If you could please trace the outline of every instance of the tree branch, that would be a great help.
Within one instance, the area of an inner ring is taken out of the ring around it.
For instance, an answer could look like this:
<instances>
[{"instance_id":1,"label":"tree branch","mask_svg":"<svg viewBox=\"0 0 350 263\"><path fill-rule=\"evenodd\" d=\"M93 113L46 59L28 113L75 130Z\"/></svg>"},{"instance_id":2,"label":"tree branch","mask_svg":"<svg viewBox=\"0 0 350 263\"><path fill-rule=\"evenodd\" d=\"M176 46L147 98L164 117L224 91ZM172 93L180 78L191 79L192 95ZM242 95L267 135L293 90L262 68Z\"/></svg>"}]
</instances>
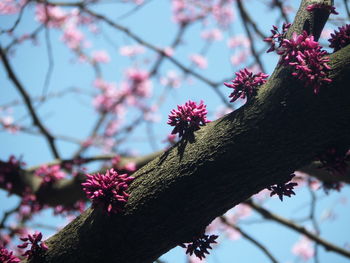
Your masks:
<instances>
[{"instance_id":1,"label":"tree branch","mask_svg":"<svg viewBox=\"0 0 350 263\"><path fill-rule=\"evenodd\" d=\"M237 231L245 238L255 245L256 246L274 263L278 263L278 261L276 259L266 247L258 241L251 236L236 225L230 224L223 215L220 218L223 223L231 227Z\"/></svg>"},{"instance_id":2,"label":"tree branch","mask_svg":"<svg viewBox=\"0 0 350 263\"><path fill-rule=\"evenodd\" d=\"M318 95L291 76L289 70L281 67L260 91L256 99L238 110L203 127L195 133L195 141L183 140L134 174L136 178L130 188L130 198L122 214L108 216L98 209L89 209L61 231L47 241L50 249L42 255L42 262L106 262L112 258L118 262L151 262L176 245L188 241L216 217L270 185L287 181L294 170L311 162L316 154L326 149L328 145L340 142L350 145L350 113L348 106L350 91L345 84L350 82L350 45L330 56L332 69L330 75L333 81L329 86L323 88Z\"/></svg>"},{"instance_id":3,"label":"tree branch","mask_svg":"<svg viewBox=\"0 0 350 263\"><path fill-rule=\"evenodd\" d=\"M306 236L317 243L318 244L322 246L328 251L332 251L344 256L348 258L350 258L350 251L348 251L329 242L321 238L316 234L314 234L303 227L296 224L278 215L274 214L251 201L244 202L265 218L268 219L275 221L281 224L302 234Z\"/></svg>"},{"instance_id":4,"label":"tree branch","mask_svg":"<svg viewBox=\"0 0 350 263\"><path fill-rule=\"evenodd\" d=\"M6 54L0 45L0 56L8 76L11 80L21 95L29 112L32 119L34 125L37 126L45 138L55 158L60 159L60 157L55 144L55 138L51 135L47 129L42 123L39 118L34 109L30 98L28 94L16 76L10 64Z\"/></svg>"}]
</instances>

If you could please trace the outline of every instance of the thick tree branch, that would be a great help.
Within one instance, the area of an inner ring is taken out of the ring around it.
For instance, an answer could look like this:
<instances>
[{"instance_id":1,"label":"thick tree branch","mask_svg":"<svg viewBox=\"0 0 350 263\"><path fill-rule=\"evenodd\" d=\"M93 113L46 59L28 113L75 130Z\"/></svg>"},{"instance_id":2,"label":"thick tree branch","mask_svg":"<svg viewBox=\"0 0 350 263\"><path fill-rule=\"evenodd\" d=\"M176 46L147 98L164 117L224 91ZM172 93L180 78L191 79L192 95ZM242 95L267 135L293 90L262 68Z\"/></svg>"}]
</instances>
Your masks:
<instances>
[{"instance_id":1,"label":"thick tree branch","mask_svg":"<svg viewBox=\"0 0 350 263\"><path fill-rule=\"evenodd\" d=\"M135 173L136 179L130 187L131 196L123 214L108 216L98 209L87 211L57 234L48 240L49 250L43 255L42 262L106 262L113 259L117 262L151 262L170 249L180 243L188 241L216 217L269 185L286 181L294 170L311 162L316 154L324 150L330 145L340 142L350 145L350 113L348 101L350 94L347 84L350 80L350 45L331 56L331 77L334 81L328 86L323 88L318 95L290 76L289 70L281 67L274 73L272 78L261 90L255 100L236 111L200 129L195 135L195 141L182 141Z\"/></svg>"}]
</instances>

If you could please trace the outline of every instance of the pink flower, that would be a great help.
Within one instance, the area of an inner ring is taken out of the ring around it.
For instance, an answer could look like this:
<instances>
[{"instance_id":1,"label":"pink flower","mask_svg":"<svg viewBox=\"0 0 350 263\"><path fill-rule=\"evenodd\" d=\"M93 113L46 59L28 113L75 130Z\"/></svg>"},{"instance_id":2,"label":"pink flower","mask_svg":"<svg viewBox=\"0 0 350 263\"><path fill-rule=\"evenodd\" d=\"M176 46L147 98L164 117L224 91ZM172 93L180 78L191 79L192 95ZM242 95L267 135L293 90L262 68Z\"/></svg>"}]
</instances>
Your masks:
<instances>
[{"instance_id":1,"label":"pink flower","mask_svg":"<svg viewBox=\"0 0 350 263\"><path fill-rule=\"evenodd\" d=\"M178 88L181 84L181 79L175 71L171 70L167 72L166 75L161 77L160 79L160 83L164 86L168 86L174 88Z\"/></svg>"},{"instance_id":2,"label":"pink flower","mask_svg":"<svg viewBox=\"0 0 350 263\"><path fill-rule=\"evenodd\" d=\"M60 7L56 6L42 4L38 4L36 5L35 18L36 20L43 24L45 24L50 27L58 28L63 26L63 24L67 21L68 17L68 16Z\"/></svg>"},{"instance_id":3,"label":"pink flower","mask_svg":"<svg viewBox=\"0 0 350 263\"><path fill-rule=\"evenodd\" d=\"M164 54L169 57L172 57L174 54L174 49L171 47L165 47L163 50Z\"/></svg>"},{"instance_id":4,"label":"pink flower","mask_svg":"<svg viewBox=\"0 0 350 263\"><path fill-rule=\"evenodd\" d=\"M79 30L77 29L75 25L69 25L65 28L64 29L64 33L62 37L62 41L67 44L68 47L72 49L76 49L80 47L84 38L84 37L83 33Z\"/></svg>"},{"instance_id":5,"label":"pink flower","mask_svg":"<svg viewBox=\"0 0 350 263\"><path fill-rule=\"evenodd\" d=\"M8 161L4 162L5 161L0 161L0 185L9 191L11 191L14 184L17 179L20 175L20 172L25 164L25 163L20 160L16 159L15 157L11 155Z\"/></svg>"},{"instance_id":6,"label":"pink flower","mask_svg":"<svg viewBox=\"0 0 350 263\"><path fill-rule=\"evenodd\" d=\"M225 1L225 4L220 3L216 4L212 7L212 13L214 17L214 18L220 26L225 27L227 27L234 19L234 10L233 10L231 1Z\"/></svg>"},{"instance_id":7,"label":"pink flower","mask_svg":"<svg viewBox=\"0 0 350 263\"><path fill-rule=\"evenodd\" d=\"M271 31L272 35L271 36L264 39L264 41L271 44L270 48L267 51L267 53L277 50L277 51L281 48L283 41L285 38L287 32L291 25L291 23L283 23L282 30L282 32L280 33L277 26L273 25L273 29ZM276 41L278 44L277 49L276 46Z\"/></svg>"},{"instance_id":8,"label":"pink flower","mask_svg":"<svg viewBox=\"0 0 350 263\"><path fill-rule=\"evenodd\" d=\"M321 162L321 166L318 168L322 168L325 169L331 173L331 174L336 175L345 176L348 168L348 163L347 163L350 159L350 152L347 148L343 149L332 147L328 149L325 152L318 156L317 155L317 159Z\"/></svg>"},{"instance_id":9,"label":"pink flower","mask_svg":"<svg viewBox=\"0 0 350 263\"><path fill-rule=\"evenodd\" d=\"M231 56L230 60L232 64L232 65L237 66L245 62L250 54L250 51L248 50L243 50Z\"/></svg>"},{"instance_id":10,"label":"pink flower","mask_svg":"<svg viewBox=\"0 0 350 263\"><path fill-rule=\"evenodd\" d=\"M191 134L196 130L200 129L200 126L203 126L210 121L206 119L207 112L206 107L201 100L199 105L195 104L197 103L190 100L184 104L186 105L177 105L177 110L173 109L170 113L168 118L169 118L167 123L172 126L175 126L171 133L174 134L179 133L179 138L186 134Z\"/></svg>"},{"instance_id":11,"label":"pink flower","mask_svg":"<svg viewBox=\"0 0 350 263\"><path fill-rule=\"evenodd\" d=\"M202 31L201 36L204 39L212 42L214 41L218 41L222 40L222 31L220 29L214 28L214 29Z\"/></svg>"},{"instance_id":12,"label":"pink flower","mask_svg":"<svg viewBox=\"0 0 350 263\"><path fill-rule=\"evenodd\" d=\"M337 15L340 14L336 11L334 6L332 6L325 4L320 3L316 4L312 4L307 6L306 10L310 12L311 12L318 9L327 10L329 13Z\"/></svg>"},{"instance_id":13,"label":"pink flower","mask_svg":"<svg viewBox=\"0 0 350 263\"><path fill-rule=\"evenodd\" d=\"M207 60L206 58L199 54L193 54L191 55L190 56L190 60L198 67L202 69L208 68L207 67L208 65Z\"/></svg>"},{"instance_id":14,"label":"pink flower","mask_svg":"<svg viewBox=\"0 0 350 263\"><path fill-rule=\"evenodd\" d=\"M136 163L134 162L131 162L127 163L124 167L124 169L128 171L129 172L133 172L137 170Z\"/></svg>"},{"instance_id":15,"label":"pink flower","mask_svg":"<svg viewBox=\"0 0 350 263\"><path fill-rule=\"evenodd\" d=\"M234 89L234 91L228 96L231 98L231 102L235 101L239 98L243 99L247 97L247 99L249 99L254 96L256 95L258 87L266 83L268 75L260 72L261 73L254 74L247 69L246 68L238 72L236 72L236 77L231 82L233 83L224 83L224 85L230 88Z\"/></svg>"},{"instance_id":16,"label":"pink flower","mask_svg":"<svg viewBox=\"0 0 350 263\"><path fill-rule=\"evenodd\" d=\"M293 246L292 250L293 254L297 255L305 261L309 260L310 259L314 256L314 249L310 240L305 237L303 237Z\"/></svg>"},{"instance_id":17,"label":"pink flower","mask_svg":"<svg viewBox=\"0 0 350 263\"><path fill-rule=\"evenodd\" d=\"M280 62L278 63L288 66L292 66L295 70L292 75L303 81L305 86L311 86L316 94L318 93L321 86L332 81L331 79L327 78L327 72L331 69L327 63L329 62L329 57L326 57L327 52L321 49L321 47L318 42L314 41L314 37L308 35L305 30L302 35L298 35L294 32L291 40L283 39L281 47L277 52L281 57Z\"/></svg>"},{"instance_id":18,"label":"pink flower","mask_svg":"<svg viewBox=\"0 0 350 263\"><path fill-rule=\"evenodd\" d=\"M250 39L243 35L237 35L235 36L230 38L227 42L228 47L232 49L234 48L241 47L249 48L250 46Z\"/></svg>"},{"instance_id":19,"label":"pink flower","mask_svg":"<svg viewBox=\"0 0 350 263\"><path fill-rule=\"evenodd\" d=\"M0 117L0 124L3 125L4 128L11 133L15 134L17 132L20 130L20 127L14 124L14 120L12 116L3 116L5 117Z\"/></svg>"},{"instance_id":20,"label":"pink flower","mask_svg":"<svg viewBox=\"0 0 350 263\"><path fill-rule=\"evenodd\" d=\"M64 178L65 178L66 174L62 171L60 165L54 165L50 166L46 165L42 165L35 171L35 175L42 178L43 179L42 183L44 184L48 184L53 183Z\"/></svg>"},{"instance_id":21,"label":"pink flower","mask_svg":"<svg viewBox=\"0 0 350 263\"><path fill-rule=\"evenodd\" d=\"M1 247L0 248L0 262L3 263L16 263L20 262L20 259L15 256L14 257L12 250L11 252L6 249L7 248Z\"/></svg>"},{"instance_id":22,"label":"pink flower","mask_svg":"<svg viewBox=\"0 0 350 263\"><path fill-rule=\"evenodd\" d=\"M139 45L132 45L128 46L124 46L119 49L119 51L122 56L126 56L133 57L140 54L144 53L145 51L144 47Z\"/></svg>"},{"instance_id":23,"label":"pink flower","mask_svg":"<svg viewBox=\"0 0 350 263\"><path fill-rule=\"evenodd\" d=\"M78 200L77 202L71 205L59 205L55 207L54 208L54 213L55 215L62 214L60 215L64 214L66 216L73 215L73 213L82 213L85 209L85 202L83 201Z\"/></svg>"},{"instance_id":24,"label":"pink flower","mask_svg":"<svg viewBox=\"0 0 350 263\"><path fill-rule=\"evenodd\" d=\"M100 51L94 51L92 54L92 60L96 63L108 63L110 60L110 58L107 52L103 50L98 50Z\"/></svg>"},{"instance_id":25,"label":"pink flower","mask_svg":"<svg viewBox=\"0 0 350 263\"><path fill-rule=\"evenodd\" d=\"M141 97L146 97L150 96L152 89L152 85L150 80L149 79L149 73L146 71L134 68L131 68L126 71L126 78L127 76L130 91L132 94Z\"/></svg>"},{"instance_id":26,"label":"pink flower","mask_svg":"<svg viewBox=\"0 0 350 263\"><path fill-rule=\"evenodd\" d=\"M186 244L181 244L180 246L184 248L186 248L186 254L193 255L193 254L200 259L202 259L206 257L205 253L206 254L210 254L209 253L208 249L212 249L211 245L212 243L214 244L218 242L214 241L219 237L216 235L209 235L203 234L201 235L193 238L193 239L190 243Z\"/></svg>"},{"instance_id":27,"label":"pink flower","mask_svg":"<svg viewBox=\"0 0 350 263\"><path fill-rule=\"evenodd\" d=\"M82 183L83 189L85 192L87 197L91 199L94 207L100 207L104 210L109 214L121 212L127 202L129 195L126 191L131 183L134 179L134 177L131 177L126 174L118 174L114 169L106 170L106 174L99 174L99 173L92 175L87 174L87 179L85 183Z\"/></svg>"},{"instance_id":28,"label":"pink flower","mask_svg":"<svg viewBox=\"0 0 350 263\"><path fill-rule=\"evenodd\" d=\"M267 187L267 189L271 191L271 192L270 196L277 195L282 202L283 200L283 196L286 196L291 197L291 195L295 195L295 193L293 190L293 189L297 184L298 183L291 182L290 183L282 184L282 183Z\"/></svg>"},{"instance_id":29,"label":"pink flower","mask_svg":"<svg viewBox=\"0 0 350 263\"><path fill-rule=\"evenodd\" d=\"M27 249L23 255L22 253L22 256L26 256L29 260L30 259L34 257L39 253L48 249L47 245L42 241L41 242L42 237L42 233L37 231L32 235L28 234L28 237L20 238L20 239L25 242L21 245L18 245L19 248L26 248L30 245L31 247L28 251Z\"/></svg>"},{"instance_id":30,"label":"pink flower","mask_svg":"<svg viewBox=\"0 0 350 263\"><path fill-rule=\"evenodd\" d=\"M7 15L15 14L19 12L21 8L24 4L27 1L23 0L19 1L13 0L4 0L0 1L0 14Z\"/></svg>"},{"instance_id":31,"label":"pink flower","mask_svg":"<svg viewBox=\"0 0 350 263\"><path fill-rule=\"evenodd\" d=\"M335 52L346 46L350 44L350 24L347 24L343 26L338 28L338 31L335 30L334 33L331 34L331 38L328 40L330 43L329 47L333 48Z\"/></svg>"}]
</instances>

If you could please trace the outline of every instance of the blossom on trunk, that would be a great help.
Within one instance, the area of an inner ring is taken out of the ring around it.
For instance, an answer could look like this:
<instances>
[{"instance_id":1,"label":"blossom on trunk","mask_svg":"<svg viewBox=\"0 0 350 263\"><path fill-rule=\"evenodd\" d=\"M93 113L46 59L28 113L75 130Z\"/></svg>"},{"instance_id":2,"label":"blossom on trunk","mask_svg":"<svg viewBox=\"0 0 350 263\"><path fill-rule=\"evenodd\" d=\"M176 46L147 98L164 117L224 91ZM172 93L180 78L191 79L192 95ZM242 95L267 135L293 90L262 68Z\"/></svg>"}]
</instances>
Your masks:
<instances>
[{"instance_id":1,"label":"blossom on trunk","mask_svg":"<svg viewBox=\"0 0 350 263\"><path fill-rule=\"evenodd\" d=\"M330 43L329 47L333 48L335 52L346 46L350 44L350 24L347 24L341 27L338 27L338 31L335 30L334 33L331 34L331 38L328 40Z\"/></svg>"},{"instance_id":2,"label":"blossom on trunk","mask_svg":"<svg viewBox=\"0 0 350 263\"><path fill-rule=\"evenodd\" d=\"M24 243L20 245L18 245L18 247L23 249L28 247L29 245L30 247L30 249L26 250L24 254L22 254L22 256L26 256L29 260L30 259L35 256L39 253L48 249L47 245L42 241L41 242L42 237L42 233L37 231L32 235L28 234L28 236L26 237L20 238Z\"/></svg>"},{"instance_id":3,"label":"blossom on trunk","mask_svg":"<svg viewBox=\"0 0 350 263\"><path fill-rule=\"evenodd\" d=\"M168 117L169 118L167 123L172 126L175 126L171 133L174 134L179 133L180 138L186 134L190 134L199 129L200 129L200 126L203 126L210 121L206 119L207 112L206 107L207 106L203 104L202 100L199 105L195 104L197 103L190 100L183 105L177 105L177 109L173 109L170 113Z\"/></svg>"},{"instance_id":4,"label":"blossom on trunk","mask_svg":"<svg viewBox=\"0 0 350 263\"><path fill-rule=\"evenodd\" d=\"M255 96L259 87L265 83L266 83L268 75L260 72L256 74L254 74L247 69L246 68L238 72L236 72L236 76L231 82L233 83L224 83L224 85L230 88L234 89L234 91L228 96L231 98L231 102L235 101L239 98L243 99L247 97L247 99L249 99L254 96Z\"/></svg>"},{"instance_id":5,"label":"blossom on trunk","mask_svg":"<svg viewBox=\"0 0 350 263\"><path fill-rule=\"evenodd\" d=\"M209 249L213 249L210 245L218 242L214 241L219 237L216 235L211 235L201 234L203 235L193 238L193 240L189 243L180 245L181 247L186 248L186 254L193 255L193 254L200 259L206 258L206 254L209 254Z\"/></svg>"},{"instance_id":6,"label":"blossom on trunk","mask_svg":"<svg viewBox=\"0 0 350 263\"><path fill-rule=\"evenodd\" d=\"M20 259L15 256L14 256L12 251L8 251L5 247L0 247L0 262L3 263L16 263L20 262Z\"/></svg>"},{"instance_id":7,"label":"blossom on trunk","mask_svg":"<svg viewBox=\"0 0 350 263\"><path fill-rule=\"evenodd\" d=\"M332 81L332 80L327 77L327 73L331 69L327 63L330 61L326 51L321 49L321 47L318 42L314 40L314 36L308 35L306 31L303 31L303 33L299 35L294 32L292 37L290 40L286 39L283 40L281 47L277 52L281 57L280 62L278 63L288 66L292 66L295 70L292 75L303 81L305 86L311 86L316 94L318 93L321 86Z\"/></svg>"},{"instance_id":8,"label":"blossom on trunk","mask_svg":"<svg viewBox=\"0 0 350 263\"><path fill-rule=\"evenodd\" d=\"M83 189L85 192L87 197L91 199L94 207L101 207L109 213L107 214L117 213L121 212L127 202L129 195L126 191L134 178L126 174L118 174L114 169L106 170L106 174L101 174L99 173L91 175L87 174L87 179L85 183L82 183Z\"/></svg>"}]
</instances>

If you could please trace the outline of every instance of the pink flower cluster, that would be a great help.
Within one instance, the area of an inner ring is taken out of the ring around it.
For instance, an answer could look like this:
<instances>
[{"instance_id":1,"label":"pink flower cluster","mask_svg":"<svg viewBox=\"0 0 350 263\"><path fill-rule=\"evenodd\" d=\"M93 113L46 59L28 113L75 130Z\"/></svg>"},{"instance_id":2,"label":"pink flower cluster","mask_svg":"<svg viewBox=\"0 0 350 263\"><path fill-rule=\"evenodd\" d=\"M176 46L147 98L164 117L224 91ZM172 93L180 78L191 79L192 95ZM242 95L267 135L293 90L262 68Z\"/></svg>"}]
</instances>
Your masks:
<instances>
[{"instance_id":1,"label":"pink flower cluster","mask_svg":"<svg viewBox=\"0 0 350 263\"><path fill-rule=\"evenodd\" d=\"M26 163L22 162L11 155L9 158L8 162L0 161L0 185L5 187L10 192L12 188L14 183L14 180L19 177L19 173L21 169L21 166L24 166L25 164Z\"/></svg>"},{"instance_id":2,"label":"pink flower cluster","mask_svg":"<svg viewBox=\"0 0 350 263\"><path fill-rule=\"evenodd\" d=\"M70 24L65 27L64 32L61 39L70 49L77 49L81 47L82 43L85 38L84 34L78 29L76 25L72 24Z\"/></svg>"},{"instance_id":3,"label":"pink flower cluster","mask_svg":"<svg viewBox=\"0 0 350 263\"><path fill-rule=\"evenodd\" d=\"M183 105L178 105L177 110L173 109L170 113L168 117L168 124L175 127L174 128L171 133L174 134L179 133L180 138L186 134L191 134L196 130L200 129L200 126L203 126L210 121L206 119L207 112L206 107L207 106L203 104L202 100L199 105L195 104L197 103L190 100Z\"/></svg>"},{"instance_id":4,"label":"pink flower cluster","mask_svg":"<svg viewBox=\"0 0 350 263\"><path fill-rule=\"evenodd\" d=\"M0 248L0 262L3 263L16 263L20 262L20 259L15 256L14 257L12 250L11 252L6 249L7 248L1 247Z\"/></svg>"},{"instance_id":5,"label":"pink flower cluster","mask_svg":"<svg viewBox=\"0 0 350 263\"><path fill-rule=\"evenodd\" d=\"M37 4L36 7L35 16L36 20L42 23L42 24L46 24L49 27L58 28L62 27L65 22L67 21L68 17L68 16L60 7L49 5L41 4Z\"/></svg>"},{"instance_id":6,"label":"pink flower cluster","mask_svg":"<svg viewBox=\"0 0 350 263\"><path fill-rule=\"evenodd\" d=\"M224 83L224 85L230 88L234 89L234 90L229 96L231 99L230 103L236 101L238 98L245 99L247 96L247 100L256 95L258 87L266 83L266 82L269 75L260 72L256 74L254 74L247 69L246 68L238 72L236 72L236 77L231 82L233 83Z\"/></svg>"},{"instance_id":7,"label":"pink flower cluster","mask_svg":"<svg viewBox=\"0 0 350 263\"><path fill-rule=\"evenodd\" d=\"M107 52L103 50L97 50L92 53L92 61L95 63L108 63L110 60L110 58Z\"/></svg>"},{"instance_id":8,"label":"pink flower cluster","mask_svg":"<svg viewBox=\"0 0 350 263\"><path fill-rule=\"evenodd\" d=\"M149 79L149 74L147 71L134 68L131 68L126 71L126 75L128 82L128 84L131 94L140 97L146 97L150 96L152 88L152 85Z\"/></svg>"},{"instance_id":9,"label":"pink flower cluster","mask_svg":"<svg viewBox=\"0 0 350 263\"><path fill-rule=\"evenodd\" d=\"M329 57L326 58L327 52L321 49L321 47L317 41L315 41L313 35L308 35L305 30L301 35L297 35L294 31L292 38L290 40L286 39L283 40L281 48L277 52L281 57L280 64L293 67L295 71L291 74L304 82L304 86L311 86L316 94L318 93L321 86L332 81L331 79L327 78L327 72L331 69L327 63L329 62Z\"/></svg>"},{"instance_id":10,"label":"pink flower cluster","mask_svg":"<svg viewBox=\"0 0 350 263\"><path fill-rule=\"evenodd\" d=\"M272 185L274 186L267 187L267 189L271 191L271 192L270 196L277 195L282 202L283 200L283 196L286 196L291 197L291 195L295 195L295 192L293 191L294 187L298 185L297 183L289 182L291 183Z\"/></svg>"},{"instance_id":11,"label":"pink flower cluster","mask_svg":"<svg viewBox=\"0 0 350 263\"><path fill-rule=\"evenodd\" d=\"M28 188L27 188L22 195L22 199L20 205L19 214L20 218L30 218L33 214L38 212L44 208L45 206L37 200L37 196Z\"/></svg>"},{"instance_id":12,"label":"pink flower cluster","mask_svg":"<svg viewBox=\"0 0 350 263\"><path fill-rule=\"evenodd\" d=\"M85 210L85 206L86 206L84 201L78 200L78 201L71 205L59 205L55 207L54 208L54 214L56 215L60 214L63 215L72 215L75 213L81 213Z\"/></svg>"},{"instance_id":13,"label":"pink flower cluster","mask_svg":"<svg viewBox=\"0 0 350 263\"><path fill-rule=\"evenodd\" d=\"M350 151L342 149L337 149L336 147L332 147L328 149L324 152L324 153L316 157L321 162L321 164L320 168L326 169L326 170L335 175L345 175L347 171L348 167L347 163L350 159Z\"/></svg>"},{"instance_id":14,"label":"pink flower cluster","mask_svg":"<svg viewBox=\"0 0 350 263\"><path fill-rule=\"evenodd\" d=\"M41 242L42 237L42 233L37 231L32 235L28 234L28 237L20 238L20 239L25 242L21 245L18 245L19 248L26 248L30 245L31 246L30 249L26 250L24 254L22 254L22 256L26 256L29 259L33 258L35 256L39 253L48 249L47 245L42 241Z\"/></svg>"},{"instance_id":15,"label":"pink flower cluster","mask_svg":"<svg viewBox=\"0 0 350 263\"><path fill-rule=\"evenodd\" d=\"M335 52L346 46L350 44L350 24L347 24L343 26L338 28L339 31L336 31L335 29L334 33L331 34L331 38L328 40L330 43L329 47L333 48Z\"/></svg>"},{"instance_id":16,"label":"pink flower cluster","mask_svg":"<svg viewBox=\"0 0 350 263\"><path fill-rule=\"evenodd\" d=\"M189 57L192 62L199 68L203 69L207 68L208 64L207 59L203 56L199 54L191 54L193 55L189 55L191 56Z\"/></svg>"},{"instance_id":17,"label":"pink flower cluster","mask_svg":"<svg viewBox=\"0 0 350 263\"><path fill-rule=\"evenodd\" d=\"M332 6L325 4L320 3L316 4L312 4L307 6L306 10L310 12L311 12L318 9L327 10L329 13L337 15L340 14L336 11L334 6Z\"/></svg>"},{"instance_id":18,"label":"pink flower cluster","mask_svg":"<svg viewBox=\"0 0 350 263\"><path fill-rule=\"evenodd\" d=\"M45 164L45 165L40 166L35 172L35 175L42 178L43 179L42 184L48 184L53 183L64 178L65 178L66 174L62 171L60 165L53 165L49 166Z\"/></svg>"},{"instance_id":19,"label":"pink flower cluster","mask_svg":"<svg viewBox=\"0 0 350 263\"><path fill-rule=\"evenodd\" d=\"M136 163L132 162L128 162L127 164L123 165L121 165L121 157L119 155L115 155L117 156L113 157L111 161L113 168L117 170L118 171L124 171L130 173L136 171L137 167L136 168Z\"/></svg>"},{"instance_id":20,"label":"pink flower cluster","mask_svg":"<svg viewBox=\"0 0 350 263\"><path fill-rule=\"evenodd\" d=\"M283 23L282 30L282 32L279 32L278 27L274 25L273 24L273 28L271 31L272 35L271 36L264 39L264 41L271 44L270 48L267 51L267 53L277 50L277 51L281 48L283 41L285 38L287 32L291 25L291 23ZM278 44L277 49L276 46L276 41Z\"/></svg>"},{"instance_id":21,"label":"pink flower cluster","mask_svg":"<svg viewBox=\"0 0 350 263\"><path fill-rule=\"evenodd\" d=\"M26 2L28 1L26 0L22 0L18 1L14 0L4 0L0 1L0 14L4 15L8 15L18 13Z\"/></svg>"},{"instance_id":22,"label":"pink flower cluster","mask_svg":"<svg viewBox=\"0 0 350 263\"><path fill-rule=\"evenodd\" d=\"M215 28L214 29L202 31L201 36L204 39L211 42L215 41L219 41L222 40L223 37L221 29Z\"/></svg>"},{"instance_id":23,"label":"pink flower cluster","mask_svg":"<svg viewBox=\"0 0 350 263\"><path fill-rule=\"evenodd\" d=\"M183 0L172 0L172 4L173 20L180 24L186 24L201 19L208 18L210 15L218 25L222 27L227 27L231 23L234 18L234 11L232 7L232 0L221 1L215 0L210 0L206 1L200 0L189 1Z\"/></svg>"},{"instance_id":24,"label":"pink flower cluster","mask_svg":"<svg viewBox=\"0 0 350 263\"><path fill-rule=\"evenodd\" d=\"M309 260L310 259L314 256L315 252L311 241L307 238L306 237L302 237L293 247L292 250L293 253L301 258L305 261Z\"/></svg>"},{"instance_id":25,"label":"pink flower cluster","mask_svg":"<svg viewBox=\"0 0 350 263\"><path fill-rule=\"evenodd\" d=\"M119 115L121 114L122 110L121 104L123 96L123 92L117 89L116 85L117 84L108 82L102 79L96 79L93 84L95 87L99 89L102 93L97 95L93 100L93 104L97 110L104 112L111 112L116 113Z\"/></svg>"},{"instance_id":26,"label":"pink flower cluster","mask_svg":"<svg viewBox=\"0 0 350 263\"><path fill-rule=\"evenodd\" d=\"M131 45L129 46L124 46L119 49L119 53L123 56L133 57L140 54L144 53L145 51L144 47L140 45Z\"/></svg>"},{"instance_id":27,"label":"pink flower cluster","mask_svg":"<svg viewBox=\"0 0 350 263\"><path fill-rule=\"evenodd\" d=\"M209 249L213 249L210 245L218 242L214 241L219 237L216 235L208 235L204 234L202 235L194 238L193 241L187 244L181 244L180 246L184 248L186 248L186 254L192 255L193 254L200 259L201 259L205 258L205 254L209 254Z\"/></svg>"},{"instance_id":28,"label":"pink flower cluster","mask_svg":"<svg viewBox=\"0 0 350 263\"><path fill-rule=\"evenodd\" d=\"M114 169L106 170L106 174L99 174L99 173L91 175L87 174L87 180L84 184L83 182L82 185L87 197L91 199L94 207L100 207L108 212L108 214L117 213L121 212L127 202L129 195L126 191L131 183L134 179L134 177L131 177L126 174L118 174Z\"/></svg>"}]
</instances>

